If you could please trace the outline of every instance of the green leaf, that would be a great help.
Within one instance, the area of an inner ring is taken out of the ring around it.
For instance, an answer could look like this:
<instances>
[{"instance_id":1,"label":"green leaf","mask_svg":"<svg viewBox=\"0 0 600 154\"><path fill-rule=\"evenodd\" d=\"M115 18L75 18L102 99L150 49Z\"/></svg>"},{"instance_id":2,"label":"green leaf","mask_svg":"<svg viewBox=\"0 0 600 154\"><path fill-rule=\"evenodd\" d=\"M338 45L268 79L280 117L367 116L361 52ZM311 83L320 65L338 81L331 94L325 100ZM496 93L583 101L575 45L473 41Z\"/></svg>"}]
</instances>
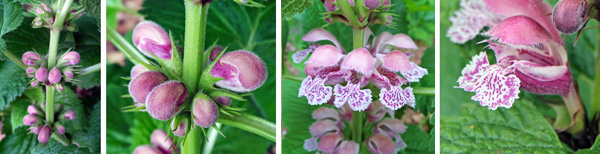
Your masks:
<instances>
[{"instance_id":1,"label":"green leaf","mask_svg":"<svg viewBox=\"0 0 600 154\"><path fill-rule=\"evenodd\" d=\"M10 131L10 124L6 122L2 132L7 134L6 135L6 139L5 137L0 144L0 153L7 153L16 154L29 153L29 148L33 146L35 146L35 142L37 142L37 138L30 134L27 134L29 129L25 127L22 127L14 131Z\"/></svg>"},{"instance_id":2,"label":"green leaf","mask_svg":"<svg viewBox=\"0 0 600 154\"><path fill-rule=\"evenodd\" d=\"M8 107L9 103L15 100L17 97L22 95L22 94L29 85L25 75L25 71L17 65L10 61L0 61L0 79L2 79L2 82L0 82L0 110L4 110L4 108Z\"/></svg>"},{"instance_id":3,"label":"green leaf","mask_svg":"<svg viewBox=\"0 0 600 154\"><path fill-rule=\"evenodd\" d=\"M61 93L55 92L55 104L60 104L64 107L63 111L65 111L71 109L75 112L76 116L76 118L72 120L64 120L60 122L65 126L67 134L68 133L72 133L79 130L83 130L84 129L84 125L88 123L88 121L82 102L78 97L78 96L74 91L69 88L65 88ZM59 119L59 117L55 117L55 119Z\"/></svg>"},{"instance_id":4,"label":"green leaf","mask_svg":"<svg viewBox=\"0 0 600 154\"><path fill-rule=\"evenodd\" d=\"M0 49L3 50L5 46L5 43L4 39L7 38L11 38L9 37L4 37L4 34L16 29L22 23L23 19L23 13L24 11L19 3L14 3L10 0L2 0L0 3L2 3L2 5L0 5ZM5 58L4 53L0 51L0 60L4 60Z\"/></svg>"},{"instance_id":5,"label":"green leaf","mask_svg":"<svg viewBox=\"0 0 600 154\"><path fill-rule=\"evenodd\" d=\"M131 127L129 131L131 132L131 143L130 150L133 151L137 146L147 144L151 145L150 138L151 135L155 130L160 129L167 131L170 130L170 125L166 125L164 124L168 121L160 121L151 117L148 113L144 112L137 112L134 119L133 120L133 127Z\"/></svg>"},{"instance_id":6,"label":"green leaf","mask_svg":"<svg viewBox=\"0 0 600 154\"><path fill-rule=\"evenodd\" d=\"M25 100L21 99L12 103L11 116L11 124L13 128L13 132L17 130L19 128L25 126L23 122L23 118L28 114L27 107L32 104L27 100ZM28 128L30 127L25 127Z\"/></svg>"},{"instance_id":7,"label":"green leaf","mask_svg":"<svg viewBox=\"0 0 600 154\"><path fill-rule=\"evenodd\" d=\"M285 18L289 19L293 17L295 14L303 12L304 10L313 5L314 1L312 0L283 0L282 3L282 14ZM322 6L322 3L317 3L316 6Z\"/></svg>"},{"instance_id":8,"label":"green leaf","mask_svg":"<svg viewBox=\"0 0 600 154\"><path fill-rule=\"evenodd\" d=\"M91 17L86 14L73 22L79 27L79 31L72 34L74 38L75 44L75 51L79 52L81 59L79 64L84 68L100 63L101 50L100 35L99 26L98 28L97 20ZM79 82L73 86L80 86L85 89L91 88L100 85L100 71L95 72L87 74L76 78Z\"/></svg>"},{"instance_id":9,"label":"green leaf","mask_svg":"<svg viewBox=\"0 0 600 154\"><path fill-rule=\"evenodd\" d=\"M287 113L282 115L282 129L284 128L288 130L287 135L283 137L282 142L282 151L285 151L289 153L309 153L303 148L304 140L311 138L308 127L313 124L316 120L312 119L312 112L322 106L313 106L308 104L305 97L298 98L298 90L301 83L296 81L288 80L282 80L282 98L286 98L282 104L282 113Z\"/></svg>"},{"instance_id":10,"label":"green leaf","mask_svg":"<svg viewBox=\"0 0 600 154\"><path fill-rule=\"evenodd\" d=\"M88 14L97 19L100 19L100 10L101 12L100 1L98 0L80 0L79 3L85 10L86 14Z\"/></svg>"},{"instance_id":11,"label":"green leaf","mask_svg":"<svg viewBox=\"0 0 600 154\"><path fill-rule=\"evenodd\" d=\"M441 128L440 136L441 148L441 153L567 153L567 149L563 147L552 127L536 109L530 102L521 100L515 102L512 108L508 109L502 108L493 111L472 103L463 104L462 111L464 116L458 117L443 117L440 124Z\"/></svg>"},{"instance_id":12,"label":"green leaf","mask_svg":"<svg viewBox=\"0 0 600 154\"><path fill-rule=\"evenodd\" d=\"M403 151L406 153L424 154L425 153L435 153L435 147L434 145L430 145L430 142L435 141L434 136L431 136L426 132L422 130L417 126L408 124L407 127L408 127L405 133L401 134L401 136L403 140L407 145L406 149Z\"/></svg>"},{"instance_id":13,"label":"green leaf","mask_svg":"<svg viewBox=\"0 0 600 154\"><path fill-rule=\"evenodd\" d=\"M100 104L102 103L98 102L94 107L94 111L93 111L89 120L88 127L88 135L91 139L88 140L88 144L94 153L100 153L100 149L101 141L100 143L101 135L101 114L101 109Z\"/></svg>"},{"instance_id":14,"label":"green leaf","mask_svg":"<svg viewBox=\"0 0 600 154\"><path fill-rule=\"evenodd\" d=\"M50 140L45 146L39 145L33 145L30 150L30 153L56 153L56 154L60 153L79 154L86 154L90 153L87 149L83 148L78 148L77 145L72 144L67 146L65 146L53 140Z\"/></svg>"}]
</instances>

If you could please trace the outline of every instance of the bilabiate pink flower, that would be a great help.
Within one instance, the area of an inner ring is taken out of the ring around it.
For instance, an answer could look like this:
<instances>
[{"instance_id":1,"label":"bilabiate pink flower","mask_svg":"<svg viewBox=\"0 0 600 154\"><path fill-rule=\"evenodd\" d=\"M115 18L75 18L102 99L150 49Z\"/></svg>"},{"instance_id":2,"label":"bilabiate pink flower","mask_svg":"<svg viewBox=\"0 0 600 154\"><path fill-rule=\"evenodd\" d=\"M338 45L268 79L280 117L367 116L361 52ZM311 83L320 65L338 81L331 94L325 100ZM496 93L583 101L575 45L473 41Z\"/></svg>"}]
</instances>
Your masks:
<instances>
[{"instance_id":1,"label":"bilabiate pink flower","mask_svg":"<svg viewBox=\"0 0 600 154\"><path fill-rule=\"evenodd\" d=\"M449 29L447 35L452 42L462 44L476 37L484 27L492 28L503 20L509 17L520 15L528 16L539 22L540 25L547 29L554 27L551 18L548 14L551 14L553 10L549 4L543 1L537 0L461 0L460 7L461 5L461 10L455 12L455 16L449 18L453 25ZM549 31L551 36L558 42L561 42L560 34L556 31Z\"/></svg>"},{"instance_id":2,"label":"bilabiate pink flower","mask_svg":"<svg viewBox=\"0 0 600 154\"><path fill-rule=\"evenodd\" d=\"M319 105L328 102L334 95L334 105L339 108L345 104L349 104L350 108L355 111L362 111L366 109L372 101L372 93L370 89L361 89L371 82L378 88L381 89L380 96L380 101L387 107L392 110L396 110L407 104L414 108L415 101L414 96L410 87L402 88L403 85L410 82L418 82L420 78L427 74L427 70L408 60L411 55L388 47L389 45L399 49L417 49L416 44L407 36L403 34L392 35L386 32L375 38L374 42L370 44L366 41L364 45L368 48L358 48L347 54L335 37L330 33L323 29L314 29L303 37L304 41L314 42L322 40L328 40L334 43L335 46L331 45L326 45L314 46L309 49L293 55L294 61L297 62L303 61L312 51L312 54L306 62L305 72L308 76L302 83L298 96L300 97L304 96L308 99L308 103L312 105ZM365 32L365 41L372 34L368 28ZM340 84L345 82L348 83L344 86Z\"/></svg>"},{"instance_id":3,"label":"bilabiate pink flower","mask_svg":"<svg viewBox=\"0 0 600 154\"><path fill-rule=\"evenodd\" d=\"M475 57L462 71L462 76L458 79L459 87L467 91L477 93L471 99L479 102L483 106L488 106L492 111L500 107L510 108L520 92L519 88L538 94L554 94L567 95L572 81L571 73L568 68L567 54L562 42L557 42L555 37L551 34L556 34L559 32L552 26L548 27L541 24L550 22L550 18L540 18L536 19L528 16L514 16L506 19L496 25L489 31L483 35L491 37L484 42L488 42L490 47L495 53L497 64L490 64L484 51Z\"/></svg>"},{"instance_id":4,"label":"bilabiate pink flower","mask_svg":"<svg viewBox=\"0 0 600 154\"><path fill-rule=\"evenodd\" d=\"M137 48L141 52L148 57L152 58L157 57L166 60L171 60L172 56L172 43L169 34L159 25L151 21L142 21L136 25L133 31L132 38L133 42Z\"/></svg>"}]
</instances>

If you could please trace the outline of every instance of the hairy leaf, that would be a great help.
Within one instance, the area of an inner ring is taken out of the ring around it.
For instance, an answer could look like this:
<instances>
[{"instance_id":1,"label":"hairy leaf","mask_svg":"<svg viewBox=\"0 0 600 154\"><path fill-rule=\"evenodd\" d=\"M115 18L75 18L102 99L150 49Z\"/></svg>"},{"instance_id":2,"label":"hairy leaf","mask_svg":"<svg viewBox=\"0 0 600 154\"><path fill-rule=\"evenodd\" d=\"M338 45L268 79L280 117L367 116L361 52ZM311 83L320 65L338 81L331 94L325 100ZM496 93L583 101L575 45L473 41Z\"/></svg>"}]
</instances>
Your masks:
<instances>
[{"instance_id":1,"label":"hairy leaf","mask_svg":"<svg viewBox=\"0 0 600 154\"><path fill-rule=\"evenodd\" d=\"M0 79L2 79L2 82L0 82L0 110L4 110L4 108L8 107L9 103L16 99L17 97L22 95L22 94L29 85L25 75L25 71L17 65L10 61L0 61Z\"/></svg>"}]
</instances>

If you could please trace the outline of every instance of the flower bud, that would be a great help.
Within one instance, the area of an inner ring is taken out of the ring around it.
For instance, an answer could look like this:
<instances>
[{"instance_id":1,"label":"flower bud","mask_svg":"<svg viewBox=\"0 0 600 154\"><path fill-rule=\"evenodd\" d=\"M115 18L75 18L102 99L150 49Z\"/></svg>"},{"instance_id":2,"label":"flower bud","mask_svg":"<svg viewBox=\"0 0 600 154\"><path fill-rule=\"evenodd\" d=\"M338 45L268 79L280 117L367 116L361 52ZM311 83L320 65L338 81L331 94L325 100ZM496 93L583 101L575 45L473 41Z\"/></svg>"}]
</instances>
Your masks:
<instances>
[{"instance_id":1,"label":"flower bud","mask_svg":"<svg viewBox=\"0 0 600 154\"><path fill-rule=\"evenodd\" d=\"M167 132L163 130L157 129L151 134L151 138L150 139L152 144L158 148L160 150L165 153L169 153L170 154L174 151L176 151L176 146L173 146L173 148L169 148L174 144L172 139L168 137Z\"/></svg>"},{"instance_id":2,"label":"flower bud","mask_svg":"<svg viewBox=\"0 0 600 154\"><path fill-rule=\"evenodd\" d=\"M380 0L364 0L364 5L371 10L374 10L378 8L380 4Z\"/></svg>"},{"instance_id":3,"label":"flower bud","mask_svg":"<svg viewBox=\"0 0 600 154\"><path fill-rule=\"evenodd\" d=\"M37 112L40 110L36 107L38 106L33 105L29 105L27 109L27 110L30 115L38 115L41 114Z\"/></svg>"},{"instance_id":4,"label":"flower bud","mask_svg":"<svg viewBox=\"0 0 600 154\"><path fill-rule=\"evenodd\" d=\"M223 47L219 45L215 45L210 52L211 52L209 59L211 61L213 61L220 55L221 51L222 53L224 49Z\"/></svg>"},{"instance_id":5,"label":"flower bud","mask_svg":"<svg viewBox=\"0 0 600 154\"><path fill-rule=\"evenodd\" d=\"M137 147L136 147L133 153L134 154L163 154L163 152L157 148L149 145L141 145Z\"/></svg>"},{"instance_id":6,"label":"flower bud","mask_svg":"<svg viewBox=\"0 0 600 154\"><path fill-rule=\"evenodd\" d=\"M130 78L131 76L132 78L139 74L150 70L148 69L144 66L140 64L138 64L134 66L131 70Z\"/></svg>"},{"instance_id":7,"label":"flower bud","mask_svg":"<svg viewBox=\"0 0 600 154\"><path fill-rule=\"evenodd\" d=\"M51 130L49 126L43 126L39 132L38 137L38 141L43 144L48 142L51 134Z\"/></svg>"},{"instance_id":8,"label":"flower bud","mask_svg":"<svg viewBox=\"0 0 600 154\"><path fill-rule=\"evenodd\" d=\"M321 138L318 144L318 148L320 152L321 151L325 153L333 153L338 147L338 145L340 145L344 138L340 135L332 133L329 134Z\"/></svg>"},{"instance_id":9,"label":"flower bud","mask_svg":"<svg viewBox=\"0 0 600 154\"><path fill-rule=\"evenodd\" d=\"M34 77L34 72L35 74L36 70L34 67L29 67L26 69L26 73L28 77Z\"/></svg>"},{"instance_id":10,"label":"flower bud","mask_svg":"<svg viewBox=\"0 0 600 154\"><path fill-rule=\"evenodd\" d=\"M61 84L55 84L55 88L59 91L63 91L64 90L64 86Z\"/></svg>"},{"instance_id":11,"label":"flower bud","mask_svg":"<svg viewBox=\"0 0 600 154\"><path fill-rule=\"evenodd\" d=\"M25 65L31 65L29 66L35 65L35 61L39 61L40 60L40 56L36 53L31 51L28 51L24 53L22 57L22 60Z\"/></svg>"},{"instance_id":12,"label":"flower bud","mask_svg":"<svg viewBox=\"0 0 600 154\"><path fill-rule=\"evenodd\" d=\"M175 126L175 122L174 120L171 124L171 129L174 135L181 137L185 136L186 131L187 127L187 120L183 120L183 122L182 120L176 128Z\"/></svg>"},{"instance_id":13,"label":"flower bud","mask_svg":"<svg viewBox=\"0 0 600 154\"><path fill-rule=\"evenodd\" d=\"M172 57L172 45L169 34L165 32L163 28L157 24L151 21L142 21L136 25L133 31L132 38L133 42L137 48L141 52L145 55L151 58L155 58L152 55L165 60L170 60Z\"/></svg>"},{"instance_id":14,"label":"flower bud","mask_svg":"<svg viewBox=\"0 0 600 154\"><path fill-rule=\"evenodd\" d=\"M325 10L328 12L332 12L337 10L338 9L336 5L332 3L336 2L336 0L325 0L324 3Z\"/></svg>"},{"instance_id":15,"label":"flower bud","mask_svg":"<svg viewBox=\"0 0 600 154\"><path fill-rule=\"evenodd\" d=\"M151 116L159 120L167 120L172 118L175 113L179 110L179 108L184 102L186 100L188 91L183 83L178 81L167 81L157 86L149 93L145 103L146 105L146 109Z\"/></svg>"},{"instance_id":16,"label":"flower bud","mask_svg":"<svg viewBox=\"0 0 600 154\"><path fill-rule=\"evenodd\" d=\"M73 77L74 79L74 74L72 70L67 70L63 71L63 76L64 74L65 78L64 80L68 82L72 81Z\"/></svg>"},{"instance_id":17,"label":"flower bud","mask_svg":"<svg viewBox=\"0 0 600 154\"><path fill-rule=\"evenodd\" d=\"M339 152L337 153L344 154L358 154L360 150L360 145L353 141L343 141L340 146L339 148Z\"/></svg>"},{"instance_id":18,"label":"flower bud","mask_svg":"<svg viewBox=\"0 0 600 154\"><path fill-rule=\"evenodd\" d=\"M375 134L368 138L367 143L367 148L368 146L370 152L375 153L386 154L391 153L395 153L396 151L396 146L392 139L385 135L381 134Z\"/></svg>"},{"instance_id":19,"label":"flower bud","mask_svg":"<svg viewBox=\"0 0 600 154\"><path fill-rule=\"evenodd\" d=\"M43 68L39 68L36 72L36 79L41 82L42 82L46 81L48 73L47 69L42 67Z\"/></svg>"},{"instance_id":20,"label":"flower bud","mask_svg":"<svg viewBox=\"0 0 600 154\"><path fill-rule=\"evenodd\" d=\"M574 33L578 31L585 25L587 18L588 3L587 0L561 0L556 3L552 15L552 20L557 30L561 32L569 34Z\"/></svg>"},{"instance_id":21,"label":"flower bud","mask_svg":"<svg viewBox=\"0 0 600 154\"><path fill-rule=\"evenodd\" d=\"M60 70L59 71L56 67L54 68L49 72L48 77L48 81L53 84L55 84L61 81L62 77Z\"/></svg>"},{"instance_id":22,"label":"flower bud","mask_svg":"<svg viewBox=\"0 0 600 154\"><path fill-rule=\"evenodd\" d=\"M223 78L225 79L217 82L216 81L216 85L222 88L231 90L237 92L247 92L252 91L258 88L263 85L267 77L267 72L265 64L258 56L253 53L248 51L239 50L224 54L218 61L214 66L210 72L211 75L218 78Z\"/></svg>"},{"instance_id":23,"label":"flower bud","mask_svg":"<svg viewBox=\"0 0 600 154\"><path fill-rule=\"evenodd\" d=\"M67 53L63 55L62 55L58 62L60 64L66 63L66 66L74 65L78 64L80 60L80 56L77 52L73 51L71 51Z\"/></svg>"},{"instance_id":24,"label":"flower bud","mask_svg":"<svg viewBox=\"0 0 600 154\"><path fill-rule=\"evenodd\" d=\"M200 94L194 98L193 103L192 109L193 119L195 124L202 127L207 128L213 125L216 121L219 115L219 110L217 106L214 101L205 96L205 95Z\"/></svg>"},{"instance_id":25,"label":"flower bud","mask_svg":"<svg viewBox=\"0 0 600 154\"><path fill-rule=\"evenodd\" d=\"M231 98L230 98L226 96L217 96L215 99L216 102L222 105L226 106L230 106L231 104Z\"/></svg>"},{"instance_id":26,"label":"flower bud","mask_svg":"<svg viewBox=\"0 0 600 154\"><path fill-rule=\"evenodd\" d=\"M367 121L373 123L371 122L376 122L380 120L385 116L387 109L383 104L379 103L372 103L371 106L372 106L370 111L369 112L367 116Z\"/></svg>"},{"instance_id":27,"label":"flower bud","mask_svg":"<svg viewBox=\"0 0 600 154\"><path fill-rule=\"evenodd\" d=\"M156 71L146 71L148 72L144 72L137 75L130 81L129 86L129 92L134 101L134 102L145 103L148 95L153 89L154 88L160 84L168 80L168 79L163 73Z\"/></svg>"},{"instance_id":28,"label":"flower bud","mask_svg":"<svg viewBox=\"0 0 600 154\"><path fill-rule=\"evenodd\" d=\"M23 123L28 126L30 126L36 123L37 121L38 123L38 118L34 115L29 114L27 115L23 118Z\"/></svg>"},{"instance_id":29,"label":"flower bud","mask_svg":"<svg viewBox=\"0 0 600 154\"><path fill-rule=\"evenodd\" d=\"M389 0L384 0L381 2L381 6L387 7L385 9L385 11L389 10L389 8L391 5L391 1Z\"/></svg>"},{"instance_id":30,"label":"flower bud","mask_svg":"<svg viewBox=\"0 0 600 154\"><path fill-rule=\"evenodd\" d=\"M58 135L63 135L65 132L65 127L58 123L55 123L55 129Z\"/></svg>"},{"instance_id":31,"label":"flower bud","mask_svg":"<svg viewBox=\"0 0 600 154\"><path fill-rule=\"evenodd\" d=\"M32 82L31 83L32 88L33 87L37 86L38 82L39 81L34 81Z\"/></svg>"},{"instance_id":32,"label":"flower bud","mask_svg":"<svg viewBox=\"0 0 600 154\"><path fill-rule=\"evenodd\" d=\"M38 125L34 126L31 126L30 128L30 132L34 133L35 134L39 134L40 131L42 127Z\"/></svg>"},{"instance_id":33,"label":"flower bud","mask_svg":"<svg viewBox=\"0 0 600 154\"><path fill-rule=\"evenodd\" d=\"M66 119L71 120L75 119L76 115L74 111L73 110L69 110L65 112L64 117Z\"/></svg>"}]
</instances>

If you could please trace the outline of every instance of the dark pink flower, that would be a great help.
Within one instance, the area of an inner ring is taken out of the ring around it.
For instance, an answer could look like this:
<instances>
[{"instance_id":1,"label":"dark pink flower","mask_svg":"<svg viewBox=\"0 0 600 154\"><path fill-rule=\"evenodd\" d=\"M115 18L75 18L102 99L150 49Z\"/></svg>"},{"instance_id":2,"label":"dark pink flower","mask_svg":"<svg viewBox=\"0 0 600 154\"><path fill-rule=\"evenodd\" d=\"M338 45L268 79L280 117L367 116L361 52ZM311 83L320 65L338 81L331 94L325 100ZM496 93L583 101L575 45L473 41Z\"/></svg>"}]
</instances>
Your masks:
<instances>
[{"instance_id":1,"label":"dark pink flower","mask_svg":"<svg viewBox=\"0 0 600 154\"><path fill-rule=\"evenodd\" d=\"M210 72L211 75L218 78L223 78L225 79L214 83L218 86L222 88L237 92L249 92L255 90L263 85L266 80L267 76L267 70L264 62L255 54L249 51L239 50L226 53L218 60Z\"/></svg>"}]
</instances>

